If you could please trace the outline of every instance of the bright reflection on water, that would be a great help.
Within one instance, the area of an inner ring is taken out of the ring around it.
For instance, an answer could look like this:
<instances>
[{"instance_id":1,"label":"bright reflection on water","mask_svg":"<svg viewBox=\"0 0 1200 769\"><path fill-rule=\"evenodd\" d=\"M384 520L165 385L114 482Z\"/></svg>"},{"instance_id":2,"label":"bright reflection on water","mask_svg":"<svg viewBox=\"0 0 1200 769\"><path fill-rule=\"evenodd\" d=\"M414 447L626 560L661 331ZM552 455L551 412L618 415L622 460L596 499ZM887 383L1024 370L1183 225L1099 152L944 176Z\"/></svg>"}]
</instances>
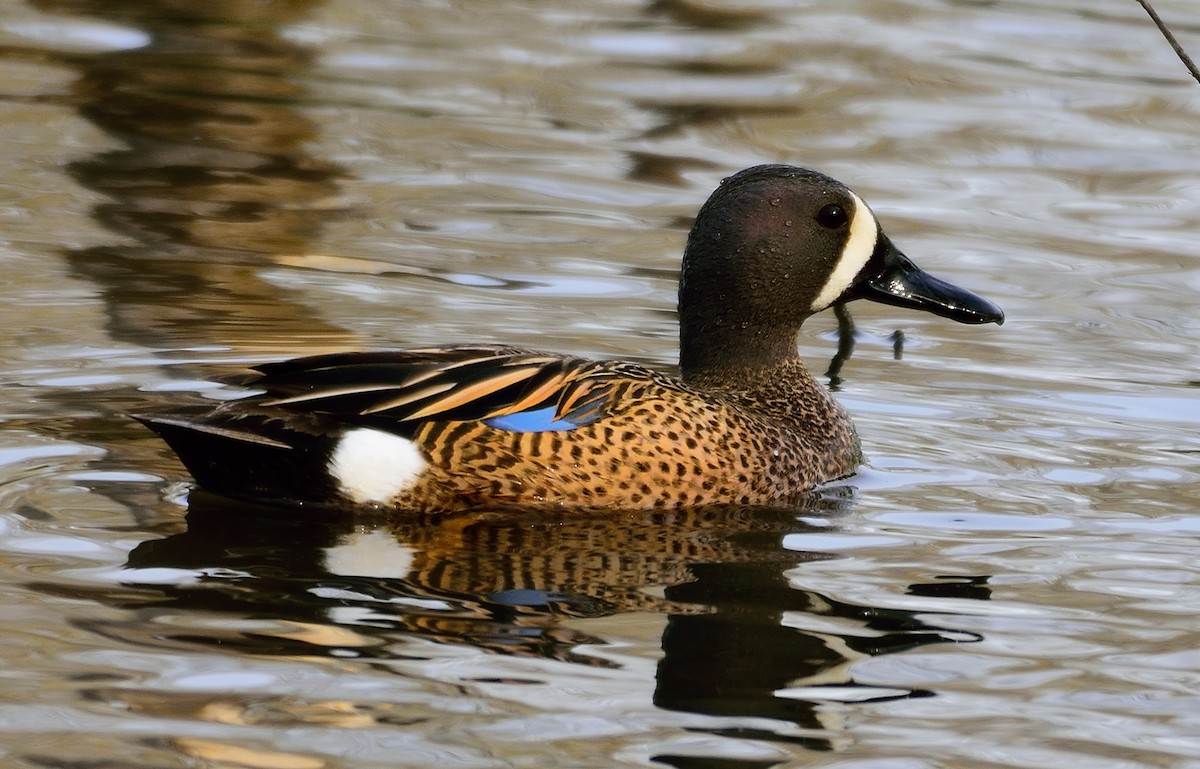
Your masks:
<instances>
[{"instance_id":1,"label":"bright reflection on water","mask_svg":"<svg viewBox=\"0 0 1200 769\"><path fill-rule=\"evenodd\" d=\"M1198 90L1133 0L998 4L861 0L840 3L722 2L449 4L325 1L223 2L27 0L0 9L3 191L5 429L0 434L0 578L4 586L0 742L5 767L90 766L354 767L457 766L1200 767L1200 395ZM894 241L919 263L1000 303L1010 319L1003 328L966 327L892 308L855 305L856 333L838 340L831 317L814 318L799 341L856 417L871 463L797 510L724 509L572 519L503 515L461 521L349 520L236 506L196 492L166 448L124 415L239 394L217 382L244 362L338 349L491 341L670 366L676 357L675 282L685 228L720 177L765 160L815 166L849 183L873 205ZM1192 53L1200 52L1200 19L1186 0L1155 2Z\"/></svg>"}]
</instances>

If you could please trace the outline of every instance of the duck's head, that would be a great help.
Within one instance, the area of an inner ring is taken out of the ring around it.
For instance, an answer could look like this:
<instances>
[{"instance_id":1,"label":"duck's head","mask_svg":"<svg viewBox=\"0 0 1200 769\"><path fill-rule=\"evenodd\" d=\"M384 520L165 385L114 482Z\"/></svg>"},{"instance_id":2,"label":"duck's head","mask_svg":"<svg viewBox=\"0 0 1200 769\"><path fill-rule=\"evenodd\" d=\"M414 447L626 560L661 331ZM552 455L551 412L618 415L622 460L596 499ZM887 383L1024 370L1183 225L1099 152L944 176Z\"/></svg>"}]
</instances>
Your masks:
<instances>
[{"instance_id":1,"label":"duck's head","mask_svg":"<svg viewBox=\"0 0 1200 769\"><path fill-rule=\"evenodd\" d=\"M1003 323L1003 311L988 300L925 273L891 243L868 206L842 183L820 173L787 165L765 165L746 169L724 180L702 207L688 238L680 281L681 365L685 377L711 368L762 367L795 356L796 333L806 318L833 305L861 298L930 312L964 323Z\"/></svg>"}]
</instances>

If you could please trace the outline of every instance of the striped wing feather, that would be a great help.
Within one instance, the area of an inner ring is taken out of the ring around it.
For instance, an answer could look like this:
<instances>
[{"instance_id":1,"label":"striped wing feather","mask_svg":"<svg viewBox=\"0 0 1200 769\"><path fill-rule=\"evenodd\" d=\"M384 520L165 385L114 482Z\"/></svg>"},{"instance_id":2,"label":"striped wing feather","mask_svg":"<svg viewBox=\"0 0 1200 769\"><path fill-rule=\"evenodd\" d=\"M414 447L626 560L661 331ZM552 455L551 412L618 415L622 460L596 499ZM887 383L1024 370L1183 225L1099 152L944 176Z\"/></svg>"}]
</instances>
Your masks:
<instances>
[{"instance_id":1,"label":"striped wing feather","mask_svg":"<svg viewBox=\"0 0 1200 769\"><path fill-rule=\"evenodd\" d=\"M507 347L473 346L386 352L344 353L303 358L258 367L261 376L248 384L265 390L264 405L345 416L380 417L401 421L428 419L475 420L502 416L554 405L557 418L586 423L604 412L615 384L609 364L573 357L541 354Z\"/></svg>"}]
</instances>

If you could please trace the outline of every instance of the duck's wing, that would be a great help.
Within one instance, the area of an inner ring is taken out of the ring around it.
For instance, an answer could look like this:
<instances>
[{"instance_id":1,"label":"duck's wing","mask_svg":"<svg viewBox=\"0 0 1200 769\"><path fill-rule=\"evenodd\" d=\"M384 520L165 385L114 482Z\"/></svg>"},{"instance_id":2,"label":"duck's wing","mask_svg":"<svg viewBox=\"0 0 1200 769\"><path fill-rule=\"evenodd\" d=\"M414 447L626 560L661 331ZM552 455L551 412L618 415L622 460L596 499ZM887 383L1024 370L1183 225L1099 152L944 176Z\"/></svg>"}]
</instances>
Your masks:
<instances>
[{"instance_id":1,"label":"duck's wing","mask_svg":"<svg viewBox=\"0 0 1200 769\"><path fill-rule=\"evenodd\" d=\"M266 392L256 399L256 406L329 415L353 421L378 422L416 422L426 420L488 420L505 430L564 429L592 422L605 414L622 382L636 379L640 367L568 356L537 353L508 347L470 346L382 352L346 353L307 357L259 366L259 376L246 384ZM536 418L515 419L521 414L538 414Z\"/></svg>"}]
</instances>

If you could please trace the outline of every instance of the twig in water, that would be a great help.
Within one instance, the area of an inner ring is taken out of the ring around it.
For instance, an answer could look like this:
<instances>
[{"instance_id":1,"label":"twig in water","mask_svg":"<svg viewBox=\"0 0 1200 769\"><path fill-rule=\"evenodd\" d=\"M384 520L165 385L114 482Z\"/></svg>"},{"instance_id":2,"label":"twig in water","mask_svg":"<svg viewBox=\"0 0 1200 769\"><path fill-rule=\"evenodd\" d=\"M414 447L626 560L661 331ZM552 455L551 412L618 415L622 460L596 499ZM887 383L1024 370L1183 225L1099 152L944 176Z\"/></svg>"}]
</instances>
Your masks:
<instances>
[{"instance_id":1,"label":"twig in water","mask_svg":"<svg viewBox=\"0 0 1200 769\"><path fill-rule=\"evenodd\" d=\"M1147 0L1138 0L1139 4L1144 8L1185 66L1196 80L1200 83L1200 71Z\"/></svg>"}]
</instances>

